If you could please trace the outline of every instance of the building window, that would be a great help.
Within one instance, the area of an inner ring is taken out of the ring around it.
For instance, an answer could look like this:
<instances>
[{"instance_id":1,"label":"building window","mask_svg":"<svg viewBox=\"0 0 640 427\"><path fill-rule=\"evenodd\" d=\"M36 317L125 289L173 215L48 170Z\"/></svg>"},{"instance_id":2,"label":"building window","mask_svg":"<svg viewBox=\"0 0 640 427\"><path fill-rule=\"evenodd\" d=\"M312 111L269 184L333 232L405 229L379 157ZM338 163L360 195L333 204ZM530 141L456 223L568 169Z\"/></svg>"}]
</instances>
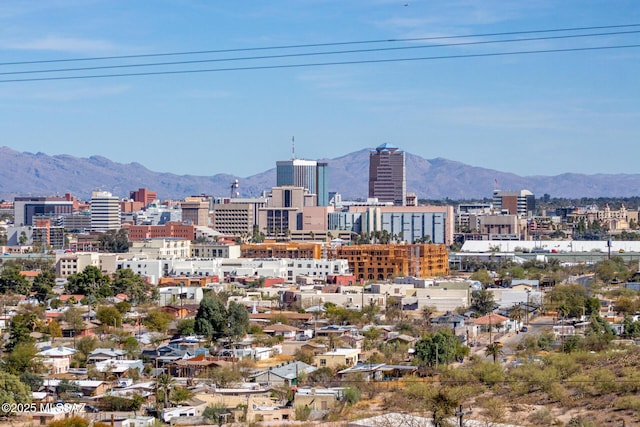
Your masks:
<instances>
[{"instance_id":1,"label":"building window","mask_svg":"<svg viewBox=\"0 0 640 427\"><path fill-rule=\"evenodd\" d=\"M320 359L320 366L324 367L325 366L327 365L327 360L325 359Z\"/></svg>"}]
</instances>

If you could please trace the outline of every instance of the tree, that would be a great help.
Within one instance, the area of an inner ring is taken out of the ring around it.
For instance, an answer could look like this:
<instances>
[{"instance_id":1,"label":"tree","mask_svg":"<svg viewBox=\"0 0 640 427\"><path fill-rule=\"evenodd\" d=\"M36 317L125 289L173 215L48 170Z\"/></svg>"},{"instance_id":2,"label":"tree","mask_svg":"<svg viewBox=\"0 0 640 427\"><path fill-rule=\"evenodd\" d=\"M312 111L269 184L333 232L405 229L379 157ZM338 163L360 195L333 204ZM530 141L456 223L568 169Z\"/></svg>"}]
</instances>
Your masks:
<instances>
[{"instance_id":1,"label":"tree","mask_svg":"<svg viewBox=\"0 0 640 427\"><path fill-rule=\"evenodd\" d=\"M112 286L114 294L122 293L127 295L134 304L141 304L149 301L153 298L152 286L145 282L143 278L139 274L135 274L131 269L119 269L114 273Z\"/></svg>"},{"instance_id":2,"label":"tree","mask_svg":"<svg viewBox=\"0 0 640 427\"><path fill-rule=\"evenodd\" d=\"M218 367L209 370L203 376L213 381L214 384L219 388L225 388L231 384L237 383L242 380L242 373L230 367Z\"/></svg>"},{"instance_id":3,"label":"tree","mask_svg":"<svg viewBox=\"0 0 640 427\"><path fill-rule=\"evenodd\" d=\"M227 408L221 403L212 404L207 406L203 412L203 416L206 420L217 423L220 427L223 423L223 419L228 412Z\"/></svg>"},{"instance_id":4,"label":"tree","mask_svg":"<svg viewBox=\"0 0 640 427\"><path fill-rule=\"evenodd\" d=\"M42 386L44 381L41 375L28 371L24 371L20 376L20 381L25 384L30 388L33 393L39 391Z\"/></svg>"},{"instance_id":5,"label":"tree","mask_svg":"<svg viewBox=\"0 0 640 427\"><path fill-rule=\"evenodd\" d=\"M144 320L144 324L152 331L164 333L168 330L170 323L172 319L171 315L164 311L160 309L151 309L147 314Z\"/></svg>"},{"instance_id":6,"label":"tree","mask_svg":"<svg viewBox=\"0 0 640 427\"><path fill-rule=\"evenodd\" d=\"M484 286L489 285L494 283L494 280L486 269L481 269L479 270L474 272L470 277L471 280L478 281L482 283Z\"/></svg>"},{"instance_id":7,"label":"tree","mask_svg":"<svg viewBox=\"0 0 640 427\"><path fill-rule=\"evenodd\" d=\"M88 357L97 347L99 343L98 339L93 336L86 336L78 340L76 347L79 353L75 353L80 359L85 364Z\"/></svg>"},{"instance_id":8,"label":"tree","mask_svg":"<svg viewBox=\"0 0 640 427\"><path fill-rule=\"evenodd\" d=\"M74 337L78 335L85 327L84 319L83 318L80 309L74 307L70 307L64 312L62 316L62 320L66 322L68 326L73 332Z\"/></svg>"},{"instance_id":9,"label":"tree","mask_svg":"<svg viewBox=\"0 0 640 427\"><path fill-rule=\"evenodd\" d=\"M468 351L467 347L463 346L455 336L448 328L444 330L440 330L433 334L427 334L421 339L416 342L415 349L415 357L424 364L431 366L442 364L446 364L465 355Z\"/></svg>"},{"instance_id":10,"label":"tree","mask_svg":"<svg viewBox=\"0 0 640 427\"><path fill-rule=\"evenodd\" d=\"M194 392L188 388L179 386L177 386L172 389L170 401L175 404L179 405L187 402L194 398Z\"/></svg>"},{"instance_id":11,"label":"tree","mask_svg":"<svg viewBox=\"0 0 640 427\"><path fill-rule=\"evenodd\" d=\"M16 375L0 370L0 402L10 404L8 405L19 404L27 404L31 403L32 397L32 393L28 386L22 382L20 380ZM5 417L17 415L16 414L6 411L7 405L0 405L0 416Z\"/></svg>"},{"instance_id":12,"label":"tree","mask_svg":"<svg viewBox=\"0 0 640 427\"><path fill-rule=\"evenodd\" d=\"M124 253L129 251L130 243L128 239L127 230L122 228L118 230L109 230L104 233L98 237L99 247L102 252L119 253Z\"/></svg>"},{"instance_id":13,"label":"tree","mask_svg":"<svg viewBox=\"0 0 640 427\"><path fill-rule=\"evenodd\" d=\"M216 298L206 296L201 302L195 319L195 331L197 334L204 335L210 338L222 336L227 327L227 316L226 309L222 301Z\"/></svg>"},{"instance_id":14,"label":"tree","mask_svg":"<svg viewBox=\"0 0 640 427\"><path fill-rule=\"evenodd\" d=\"M41 365L36 356L38 351L33 342L23 342L18 344L5 356L4 363L4 369L8 372L15 375L19 375L27 371L32 372L36 372L40 370Z\"/></svg>"},{"instance_id":15,"label":"tree","mask_svg":"<svg viewBox=\"0 0 640 427\"><path fill-rule=\"evenodd\" d=\"M42 271L34 278L33 283L31 287L31 292L36 292L35 296L40 302L44 302L50 299L54 296L53 292L53 288L55 284L55 271L48 269Z\"/></svg>"},{"instance_id":16,"label":"tree","mask_svg":"<svg viewBox=\"0 0 640 427\"><path fill-rule=\"evenodd\" d=\"M52 320L47 327L47 331L50 336L52 340L52 345L55 338L61 338L62 336L62 330L60 325L57 321L53 320Z\"/></svg>"},{"instance_id":17,"label":"tree","mask_svg":"<svg viewBox=\"0 0 640 427\"><path fill-rule=\"evenodd\" d=\"M227 310L227 317L228 333L232 338L237 339L245 336L249 328L249 314L244 306L233 301L231 301Z\"/></svg>"},{"instance_id":18,"label":"tree","mask_svg":"<svg viewBox=\"0 0 640 427\"><path fill-rule=\"evenodd\" d=\"M481 315L485 315L492 312L495 307L494 294L486 289L482 289L480 290L474 290L471 295L471 304L474 309Z\"/></svg>"},{"instance_id":19,"label":"tree","mask_svg":"<svg viewBox=\"0 0 640 427\"><path fill-rule=\"evenodd\" d=\"M99 306L96 312L96 317L98 321L100 321L103 326L107 327L112 327L116 328L122 326L122 316L116 307L112 306Z\"/></svg>"},{"instance_id":20,"label":"tree","mask_svg":"<svg viewBox=\"0 0 640 427\"><path fill-rule=\"evenodd\" d=\"M427 327L431 324L431 318L435 312L436 311L435 307L431 306L424 306L421 310L421 315L424 322Z\"/></svg>"},{"instance_id":21,"label":"tree","mask_svg":"<svg viewBox=\"0 0 640 427\"><path fill-rule=\"evenodd\" d=\"M195 319L191 318L192 319L183 319L178 322L176 327L179 335L184 336L193 335L195 332Z\"/></svg>"},{"instance_id":22,"label":"tree","mask_svg":"<svg viewBox=\"0 0 640 427\"><path fill-rule=\"evenodd\" d=\"M0 293L5 294L12 293L22 295L27 295L30 291L31 287L31 283L27 280L25 276L21 275L19 268L5 268L0 275Z\"/></svg>"},{"instance_id":23,"label":"tree","mask_svg":"<svg viewBox=\"0 0 640 427\"><path fill-rule=\"evenodd\" d=\"M426 405L431 414L434 426L437 427L444 427L450 425L447 419L454 415L455 408L458 406L458 400L451 394L450 390L443 387L439 387L430 389L426 397Z\"/></svg>"},{"instance_id":24,"label":"tree","mask_svg":"<svg viewBox=\"0 0 640 427\"><path fill-rule=\"evenodd\" d=\"M88 297L93 296L101 298L113 296L113 291L110 285L111 283L109 276L103 275L101 271L98 267L89 264L82 272L74 274L68 277L67 283L65 286L66 292L72 294L80 294Z\"/></svg>"},{"instance_id":25,"label":"tree","mask_svg":"<svg viewBox=\"0 0 640 427\"><path fill-rule=\"evenodd\" d=\"M493 358L493 362L496 363L498 357L505 353L504 352L501 345L497 343L489 343L485 349L485 354L487 357L490 356Z\"/></svg>"},{"instance_id":26,"label":"tree","mask_svg":"<svg viewBox=\"0 0 640 427\"><path fill-rule=\"evenodd\" d=\"M525 312L522 308L521 306L517 306L513 308L509 314L509 318L514 321L518 323L525 317Z\"/></svg>"},{"instance_id":27,"label":"tree","mask_svg":"<svg viewBox=\"0 0 640 427\"><path fill-rule=\"evenodd\" d=\"M24 343L32 343L36 341L32 338L30 334L35 329L36 319L33 319L25 314L17 314L12 319L10 329L9 341L6 345L5 350L10 353L17 346Z\"/></svg>"},{"instance_id":28,"label":"tree","mask_svg":"<svg viewBox=\"0 0 640 427\"><path fill-rule=\"evenodd\" d=\"M162 374L157 377L156 383L157 381L157 387L158 391L162 392L163 400L163 407L166 408L169 406L169 400L171 392L175 384L175 379L169 374Z\"/></svg>"}]
</instances>

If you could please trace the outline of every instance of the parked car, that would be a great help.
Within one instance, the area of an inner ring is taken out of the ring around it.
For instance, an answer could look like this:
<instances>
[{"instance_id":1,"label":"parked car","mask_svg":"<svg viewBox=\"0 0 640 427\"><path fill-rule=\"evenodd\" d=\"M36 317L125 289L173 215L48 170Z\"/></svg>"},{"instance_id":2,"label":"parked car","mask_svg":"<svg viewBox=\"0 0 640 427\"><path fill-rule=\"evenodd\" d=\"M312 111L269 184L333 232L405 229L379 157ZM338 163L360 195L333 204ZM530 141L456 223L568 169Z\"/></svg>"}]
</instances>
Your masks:
<instances>
[{"instance_id":1,"label":"parked car","mask_svg":"<svg viewBox=\"0 0 640 427\"><path fill-rule=\"evenodd\" d=\"M520 332L527 332L528 330L527 326L522 326L520 330Z\"/></svg>"},{"instance_id":2,"label":"parked car","mask_svg":"<svg viewBox=\"0 0 640 427\"><path fill-rule=\"evenodd\" d=\"M85 405L85 412L96 413L101 411L96 407L92 405Z\"/></svg>"}]
</instances>

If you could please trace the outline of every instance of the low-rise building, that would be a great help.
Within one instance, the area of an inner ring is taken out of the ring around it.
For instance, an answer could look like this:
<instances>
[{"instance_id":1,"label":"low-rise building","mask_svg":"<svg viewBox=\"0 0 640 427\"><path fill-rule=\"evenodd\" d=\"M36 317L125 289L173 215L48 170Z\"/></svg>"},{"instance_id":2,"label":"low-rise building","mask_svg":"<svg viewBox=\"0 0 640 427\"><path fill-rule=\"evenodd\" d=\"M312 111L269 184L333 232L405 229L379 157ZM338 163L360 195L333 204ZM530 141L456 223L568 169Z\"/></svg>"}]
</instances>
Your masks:
<instances>
[{"instance_id":1,"label":"low-rise building","mask_svg":"<svg viewBox=\"0 0 640 427\"><path fill-rule=\"evenodd\" d=\"M350 349L340 348L318 355L314 357L314 366L321 368L329 368L334 369L338 367L345 366L349 367L355 365L358 361L360 353L360 349Z\"/></svg>"}]
</instances>

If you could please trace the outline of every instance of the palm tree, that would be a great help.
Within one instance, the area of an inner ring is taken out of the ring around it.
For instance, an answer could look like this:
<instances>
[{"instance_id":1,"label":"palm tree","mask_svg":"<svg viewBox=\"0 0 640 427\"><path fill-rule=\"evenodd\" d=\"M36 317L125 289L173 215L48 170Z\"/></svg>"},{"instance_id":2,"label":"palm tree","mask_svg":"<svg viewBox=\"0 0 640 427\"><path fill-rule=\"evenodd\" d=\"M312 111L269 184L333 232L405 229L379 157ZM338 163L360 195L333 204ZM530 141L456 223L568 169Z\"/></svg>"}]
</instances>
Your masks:
<instances>
[{"instance_id":1,"label":"palm tree","mask_svg":"<svg viewBox=\"0 0 640 427\"><path fill-rule=\"evenodd\" d=\"M488 358L488 356L492 356L494 364L495 363L496 363L498 357L504 354L503 350L502 349L502 345L497 343L489 343L485 349L485 354Z\"/></svg>"},{"instance_id":2,"label":"palm tree","mask_svg":"<svg viewBox=\"0 0 640 427\"><path fill-rule=\"evenodd\" d=\"M518 307L513 308L509 314L509 318L514 321L518 324L522 321L523 318L525 313L521 306L516 306Z\"/></svg>"},{"instance_id":3,"label":"palm tree","mask_svg":"<svg viewBox=\"0 0 640 427\"><path fill-rule=\"evenodd\" d=\"M169 404L169 396L173 387L174 387L175 381L173 377L169 374L160 374L157 379L157 386L158 390L162 390L163 392L164 408L167 408Z\"/></svg>"}]
</instances>

